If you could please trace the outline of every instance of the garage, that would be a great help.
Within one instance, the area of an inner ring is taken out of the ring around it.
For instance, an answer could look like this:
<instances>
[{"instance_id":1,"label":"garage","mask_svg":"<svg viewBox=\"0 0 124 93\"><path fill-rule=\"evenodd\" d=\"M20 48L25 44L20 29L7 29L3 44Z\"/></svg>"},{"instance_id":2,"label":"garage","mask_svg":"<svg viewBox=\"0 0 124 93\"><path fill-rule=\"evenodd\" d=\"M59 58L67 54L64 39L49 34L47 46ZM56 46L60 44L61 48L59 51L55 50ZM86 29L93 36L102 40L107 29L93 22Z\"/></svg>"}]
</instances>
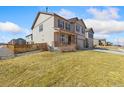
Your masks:
<instances>
[{"instance_id":1,"label":"garage","mask_svg":"<svg viewBox=\"0 0 124 93\"><path fill-rule=\"evenodd\" d=\"M77 39L77 48L80 49L84 49L84 40L82 39Z\"/></svg>"}]
</instances>

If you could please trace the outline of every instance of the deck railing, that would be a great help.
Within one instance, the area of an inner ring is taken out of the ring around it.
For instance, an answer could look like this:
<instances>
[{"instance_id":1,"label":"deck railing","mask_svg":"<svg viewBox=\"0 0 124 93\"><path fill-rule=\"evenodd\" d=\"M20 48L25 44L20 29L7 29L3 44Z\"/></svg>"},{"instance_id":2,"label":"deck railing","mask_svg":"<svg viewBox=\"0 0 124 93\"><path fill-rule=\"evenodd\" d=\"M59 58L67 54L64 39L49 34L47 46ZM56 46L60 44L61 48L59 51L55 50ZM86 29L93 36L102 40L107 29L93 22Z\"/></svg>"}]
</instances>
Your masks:
<instances>
[{"instance_id":1,"label":"deck railing","mask_svg":"<svg viewBox=\"0 0 124 93\"><path fill-rule=\"evenodd\" d=\"M69 43L62 42L54 41L53 44L55 47L59 47L66 46L77 45L73 42Z\"/></svg>"}]
</instances>

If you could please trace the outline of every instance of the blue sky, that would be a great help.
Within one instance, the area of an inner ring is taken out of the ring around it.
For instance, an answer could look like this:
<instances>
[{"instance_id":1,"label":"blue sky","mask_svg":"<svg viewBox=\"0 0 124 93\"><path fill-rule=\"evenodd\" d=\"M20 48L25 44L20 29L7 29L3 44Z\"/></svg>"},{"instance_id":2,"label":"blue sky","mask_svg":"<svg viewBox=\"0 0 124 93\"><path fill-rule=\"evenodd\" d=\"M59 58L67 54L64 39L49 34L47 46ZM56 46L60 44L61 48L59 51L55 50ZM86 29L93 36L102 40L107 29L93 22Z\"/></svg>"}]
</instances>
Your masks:
<instances>
[{"instance_id":1,"label":"blue sky","mask_svg":"<svg viewBox=\"0 0 124 93\"><path fill-rule=\"evenodd\" d=\"M95 38L106 38L107 40L112 42L116 44L118 43L123 45L124 43L124 11L123 13L124 7L93 7L83 6L85 7L79 6L81 7L71 6L67 7L61 6L54 6L56 7L51 6L51 8L49 5L48 10L49 12L53 12L57 13L62 16L68 18L74 17L76 16L83 19L87 26L88 27L93 27L95 34ZM36 6L29 7L31 6L23 6L25 7L19 6L8 7L6 6L1 6L0 9L0 42L7 42L12 39L14 38L18 38L20 37L25 38L25 36L31 32L31 27L34 20L36 16L38 11L45 11L45 8L47 7L38 6L34 7Z\"/></svg>"}]
</instances>

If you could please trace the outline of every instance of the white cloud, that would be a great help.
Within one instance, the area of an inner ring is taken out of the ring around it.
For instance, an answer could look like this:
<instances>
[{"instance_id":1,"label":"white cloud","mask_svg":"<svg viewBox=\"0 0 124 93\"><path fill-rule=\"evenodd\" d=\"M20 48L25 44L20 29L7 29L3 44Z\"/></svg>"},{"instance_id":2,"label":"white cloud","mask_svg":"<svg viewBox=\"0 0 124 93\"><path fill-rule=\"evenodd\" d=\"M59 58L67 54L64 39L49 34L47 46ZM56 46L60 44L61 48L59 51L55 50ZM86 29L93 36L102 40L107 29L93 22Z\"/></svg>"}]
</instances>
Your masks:
<instances>
[{"instance_id":1,"label":"white cloud","mask_svg":"<svg viewBox=\"0 0 124 93\"><path fill-rule=\"evenodd\" d=\"M23 28L16 24L11 22L0 22L0 42L6 42L6 43L12 39L16 38L14 39L19 38L26 38L24 37L32 32L26 28ZM8 33L11 32L13 33Z\"/></svg>"},{"instance_id":2,"label":"white cloud","mask_svg":"<svg viewBox=\"0 0 124 93\"><path fill-rule=\"evenodd\" d=\"M119 14L119 10L118 8L108 7L104 9L99 10L101 9L95 8L90 8L87 10L89 14L90 13L92 16L93 17L89 19L85 19L85 22L88 27L93 27L94 31L94 32L102 34L106 34L107 36L107 34L118 33L124 32L124 21L120 21L118 20L121 16Z\"/></svg>"},{"instance_id":3,"label":"white cloud","mask_svg":"<svg viewBox=\"0 0 124 93\"><path fill-rule=\"evenodd\" d=\"M8 22L0 22L0 31L13 32L20 32L22 30L21 27L20 28L17 24L10 22L6 21Z\"/></svg>"},{"instance_id":4,"label":"white cloud","mask_svg":"<svg viewBox=\"0 0 124 93\"><path fill-rule=\"evenodd\" d=\"M23 32L26 36L27 35L31 34L31 30L28 29L24 29Z\"/></svg>"},{"instance_id":5,"label":"white cloud","mask_svg":"<svg viewBox=\"0 0 124 93\"><path fill-rule=\"evenodd\" d=\"M102 20L90 19L86 19L85 22L88 27L93 27L94 31L97 32L104 34L118 33L123 32L124 32L124 21L110 20L106 21L108 20Z\"/></svg>"},{"instance_id":6,"label":"white cloud","mask_svg":"<svg viewBox=\"0 0 124 93\"><path fill-rule=\"evenodd\" d=\"M94 36L94 38L100 39L104 39L105 37L105 39L111 36L107 34L95 33Z\"/></svg>"},{"instance_id":7,"label":"white cloud","mask_svg":"<svg viewBox=\"0 0 124 93\"><path fill-rule=\"evenodd\" d=\"M62 16L66 18L71 18L76 16L76 14L75 13L65 9L62 9L58 12L57 13L61 16Z\"/></svg>"},{"instance_id":8,"label":"white cloud","mask_svg":"<svg viewBox=\"0 0 124 93\"><path fill-rule=\"evenodd\" d=\"M118 11L119 13L119 9L118 8L108 7L107 8L107 9L100 10L99 8L99 10L96 8L90 8L86 11L89 13L93 16L94 19L103 20L107 20L116 19L120 18Z\"/></svg>"}]
</instances>

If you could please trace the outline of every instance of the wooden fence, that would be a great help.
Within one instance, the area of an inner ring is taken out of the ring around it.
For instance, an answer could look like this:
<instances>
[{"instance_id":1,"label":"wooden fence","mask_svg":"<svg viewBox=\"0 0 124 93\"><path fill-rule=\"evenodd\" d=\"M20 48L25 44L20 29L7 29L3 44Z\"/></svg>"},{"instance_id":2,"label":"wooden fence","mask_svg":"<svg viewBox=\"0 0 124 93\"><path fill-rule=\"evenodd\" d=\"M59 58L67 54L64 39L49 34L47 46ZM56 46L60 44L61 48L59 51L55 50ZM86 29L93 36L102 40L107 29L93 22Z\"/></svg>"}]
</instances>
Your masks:
<instances>
[{"instance_id":1,"label":"wooden fence","mask_svg":"<svg viewBox=\"0 0 124 93\"><path fill-rule=\"evenodd\" d=\"M45 43L40 43L36 44L32 44L20 45L12 45L8 44L4 46L8 48L13 51L15 52L13 53L19 53L26 52L30 51L37 50L47 51L48 49L47 44Z\"/></svg>"}]
</instances>

